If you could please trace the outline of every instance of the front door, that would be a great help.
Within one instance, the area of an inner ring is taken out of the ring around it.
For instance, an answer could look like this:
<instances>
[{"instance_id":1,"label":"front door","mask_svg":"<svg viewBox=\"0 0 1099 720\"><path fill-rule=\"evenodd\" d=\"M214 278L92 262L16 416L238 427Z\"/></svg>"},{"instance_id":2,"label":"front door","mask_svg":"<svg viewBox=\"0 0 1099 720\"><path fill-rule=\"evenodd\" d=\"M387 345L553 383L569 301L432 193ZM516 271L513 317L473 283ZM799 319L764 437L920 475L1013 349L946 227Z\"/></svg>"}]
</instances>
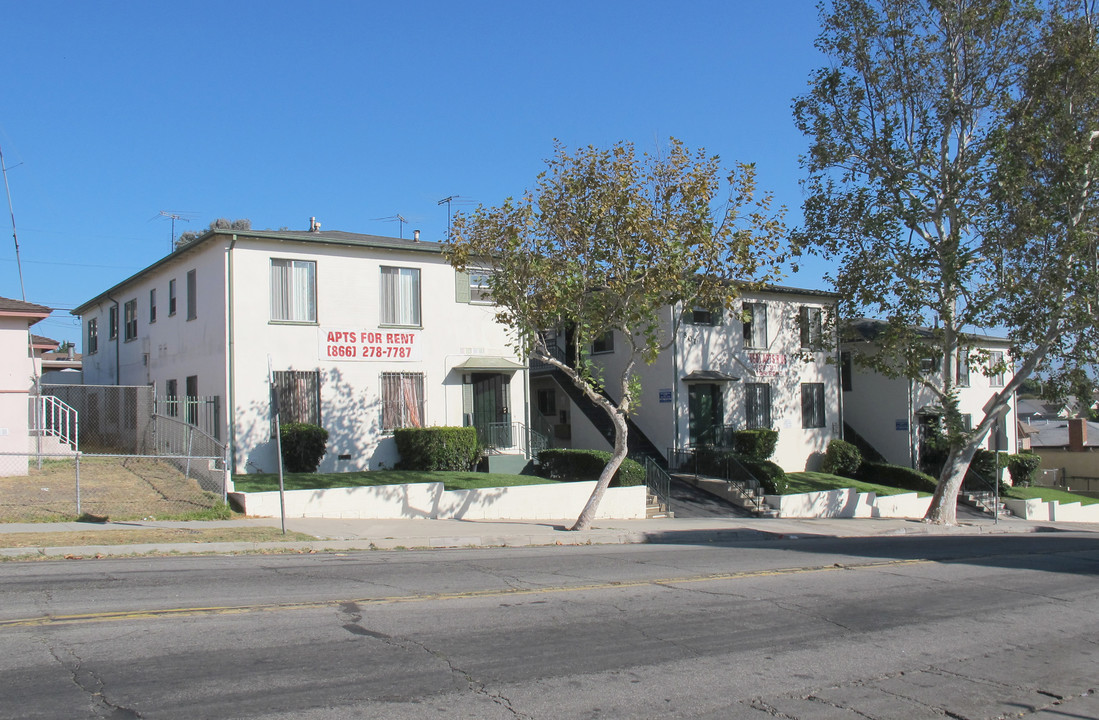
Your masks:
<instances>
[{"instance_id":1,"label":"front door","mask_svg":"<svg viewBox=\"0 0 1099 720\"><path fill-rule=\"evenodd\" d=\"M692 447L715 444L717 440L716 434L723 423L723 400L721 388L718 384L700 383L688 384L689 436L689 442Z\"/></svg>"},{"instance_id":2,"label":"front door","mask_svg":"<svg viewBox=\"0 0 1099 720\"><path fill-rule=\"evenodd\" d=\"M477 428L478 436L483 445L494 448L509 448L512 444L510 414L508 405L510 378L506 375L498 373L474 373L472 377L473 393L473 425Z\"/></svg>"}]
</instances>

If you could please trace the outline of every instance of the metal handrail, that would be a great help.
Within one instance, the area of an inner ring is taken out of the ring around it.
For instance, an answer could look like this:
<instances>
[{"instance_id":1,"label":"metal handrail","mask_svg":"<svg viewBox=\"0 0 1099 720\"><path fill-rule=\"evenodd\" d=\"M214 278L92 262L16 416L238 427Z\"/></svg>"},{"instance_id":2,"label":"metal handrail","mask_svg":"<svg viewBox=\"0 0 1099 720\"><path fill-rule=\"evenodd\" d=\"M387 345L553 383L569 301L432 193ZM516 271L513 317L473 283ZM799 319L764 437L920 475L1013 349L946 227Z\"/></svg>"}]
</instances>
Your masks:
<instances>
[{"instance_id":1,"label":"metal handrail","mask_svg":"<svg viewBox=\"0 0 1099 720\"><path fill-rule=\"evenodd\" d=\"M733 486L757 512L764 509L765 500L760 490L761 484L751 471L729 452L723 452L716 466L702 468L713 472L700 472L700 463L698 449L693 448L668 450L669 467L677 471L692 474L697 478L702 475L723 480Z\"/></svg>"},{"instance_id":2,"label":"metal handrail","mask_svg":"<svg viewBox=\"0 0 1099 720\"><path fill-rule=\"evenodd\" d=\"M671 510L671 477L658 463L648 456L641 456L634 459L642 464L645 472L645 483L647 488L664 507L667 512Z\"/></svg>"},{"instance_id":3,"label":"metal handrail","mask_svg":"<svg viewBox=\"0 0 1099 720\"><path fill-rule=\"evenodd\" d=\"M519 449L527 459L532 459L542 450L552 446L549 438L519 422L494 422L476 426L483 447L496 450L507 449Z\"/></svg>"},{"instance_id":4,"label":"metal handrail","mask_svg":"<svg viewBox=\"0 0 1099 720\"><path fill-rule=\"evenodd\" d=\"M79 448L79 419L77 410L55 396L49 395L31 396L31 430L35 435L56 437L60 441L75 450Z\"/></svg>"}]
</instances>

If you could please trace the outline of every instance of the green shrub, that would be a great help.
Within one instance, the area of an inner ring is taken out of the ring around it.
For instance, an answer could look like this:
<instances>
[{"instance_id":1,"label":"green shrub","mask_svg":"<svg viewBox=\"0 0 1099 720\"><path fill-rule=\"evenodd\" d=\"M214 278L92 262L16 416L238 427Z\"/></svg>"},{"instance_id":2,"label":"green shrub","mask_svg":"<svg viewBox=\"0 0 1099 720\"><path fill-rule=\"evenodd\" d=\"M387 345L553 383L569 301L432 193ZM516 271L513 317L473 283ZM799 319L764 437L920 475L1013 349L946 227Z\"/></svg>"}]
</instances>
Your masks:
<instances>
[{"instance_id":1,"label":"green shrub","mask_svg":"<svg viewBox=\"0 0 1099 720\"><path fill-rule=\"evenodd\" d=\"M838 439L833 439L829 443L821 469L824 472L850 478L855 478L863 459L858 447L851 443Z\"/></svg>"},{"instance_id":2,"label":"green shrub","mask_svg":"<svg viewBox=\"0 0 1099 720\"><path fill-rule=\"evenodd\" d=\"M394 438L400 458L394 469L400 470L425 471L469 471L475 467L481 455L475 427L425 427L423 428L402 428L394 430Z\"/></svg>"},{"instance_id":3,"label":"green shrub","mask_svg":"<svg viewBox=\"0 0 1099 720\"><path fill-rule=\"evenodd\" d=\"M606 451L573 449L546 449L539 452L539 462L542 476L555 480L574 481L597 480L607 463L612 458L612 453ZM611 481L611 487L626 487L645 485L645 470L636 460L625 458Z\"/></svg>"},{"instance_id":4,"label":"green shrub","mask_svg":"<svg viewBox=\"0 0 1099 720\"><path fill-rule=\"evenodd\" d=\"M287 423L280 426L280 438L284 469L288 472L315 472L326 451L326 445L328 437L328 431L316 425L307 423Z\"/></svg>"},{"instance_id":5,"label":"green shrub","mask_svg":"<svg viewBox=\"0 0 1099 720\"><path fill-rule=\"evenodd\" d=\"M733 433L733 448L736 454L758 460L768 460L773 454L777 445L778 431L767 429L752 429L750 430L740 430Z\"/></svg>"},{"instance_id":6,"label":"green shrub","mask_svg":"<svg viewBox=\"0 0 1099 720\"><path fill-rule=\"evenodd\" d=\"M921 492L934 493L937 485L936 479L928 474L903 466L884 463L864 462L859 469L857 479L876 484Z\"/></svg>"},{"instance_id":7,"label":"green shrub","mask_svg":"<svg viewBox=\"0 0 1099 720\"><path fill-rule=\"evenodd\" d=\"M774 495L785 495L789 488L787 476L781 467L770 461L744 457L739 457L740 462L759 482L765 494Z\"/></svg>"},{"instance_id":8,"label":"green shrub","mask_svg":"<svg viewBox=\"0 0 1099 720\"><path fill-rule=\"evenodd\" d=\"M1033 481L1041 464L1041 459L1039 455L1028 451L1024 451L1017 454L1008 456L1008 469L1013 485L1018 486L1029 486Z\"/></svg>"}]
</instances>

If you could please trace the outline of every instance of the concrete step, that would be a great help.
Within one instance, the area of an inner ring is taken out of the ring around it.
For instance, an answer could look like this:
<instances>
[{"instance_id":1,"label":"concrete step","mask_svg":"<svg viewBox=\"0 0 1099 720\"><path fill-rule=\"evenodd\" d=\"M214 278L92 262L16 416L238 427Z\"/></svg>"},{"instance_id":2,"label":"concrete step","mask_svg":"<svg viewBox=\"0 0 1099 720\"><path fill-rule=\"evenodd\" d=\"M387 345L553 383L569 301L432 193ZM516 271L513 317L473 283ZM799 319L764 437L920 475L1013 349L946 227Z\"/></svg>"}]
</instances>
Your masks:
<instances>
[{"instance_id":1,"label":"concrete step","mask_svg":"<svg viewBox=\"0 0 1099 720\"><path fill-rule=\"evenodd\" d=\"M76 453L72 446L65 442L55 435L46 434L39 436L32 434L28 439L28 450L32 453L41 453L47 455L75 455Z\"/></svg>"}]
</instances>

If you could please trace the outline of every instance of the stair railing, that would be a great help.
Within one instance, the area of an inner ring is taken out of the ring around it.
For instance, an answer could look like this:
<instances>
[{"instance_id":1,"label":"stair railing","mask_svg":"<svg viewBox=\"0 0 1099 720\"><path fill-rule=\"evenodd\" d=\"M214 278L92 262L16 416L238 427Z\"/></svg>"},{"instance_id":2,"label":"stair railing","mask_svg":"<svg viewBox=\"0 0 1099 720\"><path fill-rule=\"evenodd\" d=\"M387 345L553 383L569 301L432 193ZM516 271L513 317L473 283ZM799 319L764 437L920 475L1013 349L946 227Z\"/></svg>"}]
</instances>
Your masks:
<instances>
[{"instance_id":1,"label":"stair railing","mask_svg":"<svg viewBox=\"0 0 1099 720\"><path fill-rule=\"evenodd\" d=\"M666 511L671 511L671 479L669 474L653 459L646 455L633 458L643 466L645 473L645 483L649 492L654 495L663 506Z\"/></svg>"},{"instance_id":2,"label":"stair railing","mask_svg":"<svg viewBox=\"0 0 1099 720\"><path fill-rule=\"evenodd\" d=\"M30 396L30 429L32 434L41 437L54 437L74 450L79 449L79 423L77 410L56 397L51 395Z\"/></svg>"}]
</instances>

